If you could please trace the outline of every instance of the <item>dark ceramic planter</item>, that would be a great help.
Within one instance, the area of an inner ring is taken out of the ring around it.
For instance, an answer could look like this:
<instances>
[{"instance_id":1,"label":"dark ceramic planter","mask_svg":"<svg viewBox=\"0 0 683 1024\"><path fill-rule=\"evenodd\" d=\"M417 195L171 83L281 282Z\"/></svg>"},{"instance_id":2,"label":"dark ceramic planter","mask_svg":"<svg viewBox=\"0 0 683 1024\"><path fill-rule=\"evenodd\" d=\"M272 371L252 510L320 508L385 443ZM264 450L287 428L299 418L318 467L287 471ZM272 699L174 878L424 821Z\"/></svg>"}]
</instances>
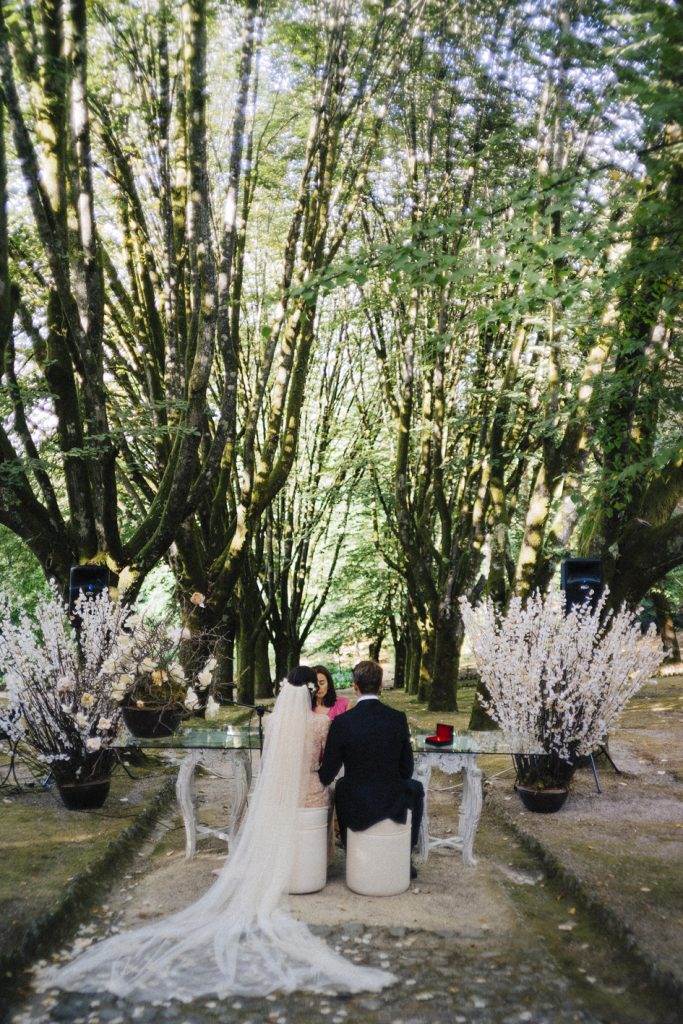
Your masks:
<instances>
[{"instance_id":1,"label":"dark ceramic planter","mask_svg":"<svg viewBox=\"0 0 683 1024\"><path fill-rule=\"evenodd\" d=\"M530 755L513 755L518 780L525 780L517 783L530 790L564 789L569 787L576 769L576 761L565 761L553 755L540 754Z\"/></svg>"},{"instance_id":2,"label":"dark ceramic planter","mask_svg":"<svg viewBox=\"0 0 683 1024\"><path fill-rule=\"evenodd\" d=\"M101 808L106 800L110 789L111 777L92 779L86 781L64 782L57 780L57 787L66 809L80 811Z\"/></svg>"},{"instance_id":3,"label":"dark ceramic planter","mask_svg":"<svg viewBox=\"0 0 683 1024\"><path fill-rule=\"evenodd\" d=\"M559 811L566 801L568 794L568 787L563 787L548 789L538 789L517 784L515 787L525 808L535 813L553 813Z\"/></svg>"},{"instance_id":4,"label":"dark ceramic planter","mask_svg":"<svg viewBox=\"0 0 683 1024\"><path fill-rule=\"evenodd\" d=\"M183 709L179 704L158 709L138 708L134 706L124 706L122 713L125 724L131 733L138 738L160 738L172 735L178 727L183 717Z\"/></svg>"}]
</instances>

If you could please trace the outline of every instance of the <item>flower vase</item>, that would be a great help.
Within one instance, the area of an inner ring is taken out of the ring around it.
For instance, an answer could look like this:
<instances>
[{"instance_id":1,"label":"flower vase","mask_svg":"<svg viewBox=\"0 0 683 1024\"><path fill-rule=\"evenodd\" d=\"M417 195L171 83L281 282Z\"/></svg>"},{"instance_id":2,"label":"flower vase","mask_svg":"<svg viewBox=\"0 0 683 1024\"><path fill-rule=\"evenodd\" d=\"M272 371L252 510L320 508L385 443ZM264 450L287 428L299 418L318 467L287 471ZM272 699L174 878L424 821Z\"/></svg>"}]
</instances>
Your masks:
<instances>
[{"instance_id":1,"label":"flower vase","mask_svg":"<svg viewBox=\"0 0 683 1024\"><path fill-rule=\"evenodd\" d=\"M182 706L178 704L167 705L161 708L140 708L132 704L124 706L122 710L123 719L130 732L138 738L161 738L170 736L176 731L183 717L184 712Z\"/></svg>"},{"instance_id":2,"label":"flower vase","mask_svg":"<svg viewBox=\"0 0 683 1024\"><path fill-rule=\"evenodd\" d=\"M516 784L515 788L525 808L530 811L537 813L554 813L560 810L566 801L569 791L567 786L543 789Z\"/></svg>"},{"instance_id":3,"label":"flower vase","mask_svg":"<svg viewBox=\"0 0 683 1024\"><path fill-rule=\"evenodd\" d=\"M575 767L573 761L566 761L553 754L542 754L520 755L513 756L517 774L515 788L525 808L535 813L554 813L563 806L567 798Z\"/></svg>"},{"instance_id":4,"label":"flower vase","mask_svg":"<svg viewBox=\"0 0 683 1024\"><path fill-rule=\"evenodd\" d=\"M64 806L69 810L81 811L101 808L105 803L109 793L111 781L111 776L78 781L80 780L65 781L56 780L57 787Z\"/></svg>"}]
</instances>

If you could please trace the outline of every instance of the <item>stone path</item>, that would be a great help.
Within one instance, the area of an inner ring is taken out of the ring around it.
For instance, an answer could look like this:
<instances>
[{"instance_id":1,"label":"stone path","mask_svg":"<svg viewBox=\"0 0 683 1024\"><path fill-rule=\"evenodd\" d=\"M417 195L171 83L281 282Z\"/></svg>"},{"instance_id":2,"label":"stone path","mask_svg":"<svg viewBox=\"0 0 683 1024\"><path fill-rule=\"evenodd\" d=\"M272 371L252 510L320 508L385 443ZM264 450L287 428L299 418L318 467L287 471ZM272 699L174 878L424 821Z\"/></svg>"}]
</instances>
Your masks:
<instances>
[{"instance_id":1,"label":"stone path","mask_svg":"<svg viewBox=\"0 0 683 1024\"><path fill-rule=\"evenodd\" d=\"M496 803L522 834L538 842L546 853L577 883L587 899L601 907L604 919L634 943L655 974L673 989L683 993L683 784L681 780L683 721L683 678L666 677L657 684L645 688L630 705L610 742L610 752L623 774L615 774L611 767L599 760L602 794L597 793L589 770L577 772L567 803L559 815L540 815L527 812L511 792L508 779L492 783Z\"/></svg>"},{"instance_id":2,"label":"stone path","mask_svg":"<svg viewBox=\"0 0 683 1024\"><path fill-rule=\"evenodd\" d=\"M389 967L401 981L382 995L325 998L307 993L263 999L202 1000L195 1004L135 1005L106 996L30 992L11 1017L14 1024L167 1024L232 1024L307 1024L326 1021L335 1024L509 1024L675 1024L676 1009L653 989L638 966L574 905L573 897L545 879L534 859L485 812L478 839L479 866L466 870L458 856L448 853L432 857L412 889L402 897L374 901L349 894L342 881L343 865L339 854L331 867L330 882L322 894L293 899L294 911L354 961ZM205 890L222 861L224 849L213 841L203 841L196 861L187 864L182 855L183 834L175 815L168 815L138 856L134 867L109 894L96 917L80 929L81 946L113 927L122 928L183 905ZM432 807L434 832L456 828L454 778L435 773ZM203 779L201 818L208 823L221 820L225 808L216 781Z\"/></svg>"}]
</instances>

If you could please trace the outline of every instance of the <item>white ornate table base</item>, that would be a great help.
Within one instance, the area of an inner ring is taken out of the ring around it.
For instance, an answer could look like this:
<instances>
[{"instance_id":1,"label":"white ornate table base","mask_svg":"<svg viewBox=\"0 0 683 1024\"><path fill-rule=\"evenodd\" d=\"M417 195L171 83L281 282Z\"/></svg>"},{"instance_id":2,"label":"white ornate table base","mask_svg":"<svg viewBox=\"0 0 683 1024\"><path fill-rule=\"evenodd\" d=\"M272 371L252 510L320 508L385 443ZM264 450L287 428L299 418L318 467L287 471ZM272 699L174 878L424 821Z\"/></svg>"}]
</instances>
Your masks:
<instances>
[{"instance_id":1,"label":"white ornate table base","mask_svg":"<svg viewBox=\"0 0 683 1024\"><path fill-rule=\"evenodd\" d=\"M237 830L247 798L251 781L251 751L242 749L226 750L193 749L186 754L181 764L176 783L176 794L185 829L186 843L185 851L187 860L193 858L196 851L197 834L209 834L230 843ZM214 776L225 779L229 784L229 807L226 830L222 831L197 824L195 805L196 801L195 772L200 763Z\"/></svg>"},{"instance_id":2,"label":"white ornate table base","mask_svg":"<svg viewBox=\"0 0 683 1024\"><path fill-rule=\"evenodd\" d=\"M416 755L414 777L423 784L425 795L424 811L418 844L417 859L422 862L426 861L430 852L436 849L455 849L461 851L464 864L471 867L477 863L473 853L474 842L483 804L482 773L477 765L477 753L434 752ZM195 855L197 834L211 834L229 843L234 836L241 819L251 783L251 751L243 749L226 750L192 749L185 756L180 767L176 784L176 794L184 825L186 838L186 856L189 860ZM450 775L463 772L463 788L457 836L437 837L429 835L429 784L434 767ZM196 813L195 771L200 763L213 775L228 781L230 803L226 829L222 831L197 824Z\"/></svg>"},{"instance_id":3,"label":"white ornate table base","mask_svg":"<svg viewBox=\"0 0 683 1024\"><path fill-rule=\"evenodd\" d=\"M476 763L477 757L476 753L435 753L416 754L414 778L422 782L425 794L424 811L418 843L418 859L422 862L426 861L431 850L440 849L454 849L461 850L463 863L470 867L476 866L477 861L473 853L474 841L483 805L483 796L482 773ZM429 834L429 823L428 800L430 778L433 768L437 768L449 775L463 772L463 790L459 816L458 836L434 837Z\"/></svg>"}]
</instances>

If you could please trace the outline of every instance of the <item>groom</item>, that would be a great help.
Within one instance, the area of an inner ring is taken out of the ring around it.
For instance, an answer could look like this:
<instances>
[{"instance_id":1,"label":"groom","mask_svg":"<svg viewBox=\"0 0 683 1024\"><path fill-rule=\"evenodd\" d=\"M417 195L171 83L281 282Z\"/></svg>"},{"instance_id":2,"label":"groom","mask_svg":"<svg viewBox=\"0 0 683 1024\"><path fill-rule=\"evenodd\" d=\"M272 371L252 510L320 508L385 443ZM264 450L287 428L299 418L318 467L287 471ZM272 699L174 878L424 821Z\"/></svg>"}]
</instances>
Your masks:
<instances>
[{"instance_id":1,"label":"groom","mask_svg":"<svg viewBox=\"0 0 683 1024\"><path fill-rule=\"evenodd\" d=\"M382 668L376 661L361 661L353 670L354 689L359 699L353 709L336 717L331 724L318 776L324 786L330 785L343 765L346 774L336 783L335 803L343 845L346 846L346 830L362 831L386 818L405 824L408 809L412 810L412 846L416 844L423 809L424 795L422 784L412 779L413 757L406 715L383 704L379 697L382 683Z\"/></svg>"}]
</instances>

